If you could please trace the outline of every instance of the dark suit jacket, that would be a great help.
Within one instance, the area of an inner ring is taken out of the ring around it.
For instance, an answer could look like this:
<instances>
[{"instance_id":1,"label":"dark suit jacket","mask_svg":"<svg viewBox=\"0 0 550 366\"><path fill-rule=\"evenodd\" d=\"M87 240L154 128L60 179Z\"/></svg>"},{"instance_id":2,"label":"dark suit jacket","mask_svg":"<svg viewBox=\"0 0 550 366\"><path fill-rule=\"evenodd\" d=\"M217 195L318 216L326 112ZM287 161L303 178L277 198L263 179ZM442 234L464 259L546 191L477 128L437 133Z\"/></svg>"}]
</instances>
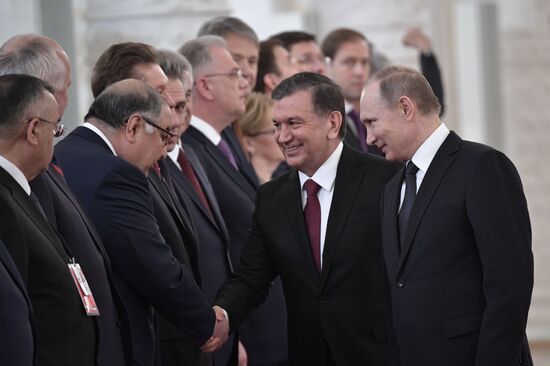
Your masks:
<instances>
[{"instance_id":1,"label":"dark suit jacket","mask_svg":"<svg viewBox=\"0 0 550 366\"><path fill-rule=\"evenodd\" d=\"M247 238L254 208L255 189L239 170L234 169L216 146L192 125L182 136L182 141L191 146L201 162L211 183L230 236L230 244L229 248L232 263L238 263L242 248ZM275 280L270 296L264 304L252 314L240 330L243 343L248 352L250 364L276 362L287 358L286 322L286 314L283 295L280 280Z\"/></svg>"},{"instance_id":2,"label":"dark suit jacket","mask_svg":"<svg viewBox=\"0 0 550 366\"><path fill-rule=\"evenodd\" d=\"M365 154L344 146L337 172L328 222L323 254L323 267L321 273L317 271L311 252L303 211L298 173L294 170L260 187L249 239L235 273L222 289L216 302L227 310L232 327L237 326L253 308L263 301L269 289L270 282L278 275L282 278L288 313L289 361L291 365L327 365L327 353L331 353L337 365L386 365L388 356L388 337L389 299L380 244L379 212L381 193L385 184L396 172L396 166L370 154Z\"/></svg>"},{"instance_id":3,"label":"dark suit jacket","mask_svg":"<svg viewBox=\"0 0 550 366\"><path fill-rule=\"evenodd\" d=\"M128 359L126 364L131 364L131 347L127 325L125 310L113 284L110 263L98 233L88 216L70 190L62 175L50 164L48 170L35 178L30 184L32 191L37 197L46 214L48 220L61 236L67 244L83 271L89 284L100 313L99 317L93 317L98 335L98 342L97 365L123 365L125 361L125 352ZM125 324L123 342L120 324Z\"/></svg>"},{"instance_id":4,"label":"dark suit jacket","mask_svg":"<svg viewBox=\"0 0 550 366\"><path fill-rule=\"evenodd\" d=\"M32 306L27 291L20 274L7 250L2 242L0 241L0 343L0 356L2 361L2 365L9 366L29 366L33 365L34 353L34 345L32 325Z\"/></svg>"},{"instance_id":5,"label":"dark suit jacket","mask_svg":"<svg viewBox=\"0 0 550 366\"><path fill-rule=\"evenodd\" d=\"M227 142L231 149L235 157L240 169L242 173L250 184L257 190L260 184L257 176L253 167L248 159L246 159L243 149L235 132L232 124L223 130L221 134L222 138Z\"/></svg>"},{"instance_id":6,"label":"dark suit jacket","mask_svg":"<svg viewBox=\"0 0 550 366\"><path fill-rule=\"evenodd\" d=\"M111 260L115 284L126 307L130 321L134 362L145 365L153 365L155 342L153 316L153 308L201 345L211 336L215 320L213 311L202 295L195 282L190 268L179 263L161 235L154 214L153 202L146 177L133 165L113 154L97 134L84 127L79 127L55 146L56 154L64 170L66 180L93 220Z\"/></svg>"},{"instance_id":7,"label":"dark suit jacket","mask_svg":"<svg viewBox=\"0 0 550 366\"><path fill-rule=\"evenodd\" d=\"M533 283L533 263L529 215L519 176L514 166L505 155L487 146L461 140L457 135L451 132L433 159L419 189L412 209L401 255L399 251L397 215L403 174L397 174L388 184L384 192L382 225L384 254L392 297L393 319L401 366L419 366L518 365Z\"/></svg>"},{"instance_id":8,"label":"dark suit jacket","mask_svg":"<svg viewBox=\"0 0 550 366\"><path fill-rule=\"evenodd\" d=\"M193 219L198 245L198 258L201 281L201 288L209 302L213 303L215 296L232 271L228 248L229 244L229 237L214 194L209 181L198 159L189 146L185 146L186 156L193 166L198 179L209 202L213 216L210 215L191 184L182 172L170 158L165 159L165 167L173 183L178 200L186 209ZM235 343L232 337L222 348L214 353L216 365L227 365Z\"/></svg>"},{"instance_id":9,"label":"dark suit jacket","mask_svg":"<svg viewBox=\"0 0 550 366\"><path fill-rule=\"evenodd\" d=\"M0 168L0 236L18 269L25 284L33 307L33 320L35 340L35 365L95 365L96 335L92 319L86 316L80 297L67 265L71 256L64 246L62 240L55 232L39 209L21 187L4 169Z\"/></svg>"}]
</instances>

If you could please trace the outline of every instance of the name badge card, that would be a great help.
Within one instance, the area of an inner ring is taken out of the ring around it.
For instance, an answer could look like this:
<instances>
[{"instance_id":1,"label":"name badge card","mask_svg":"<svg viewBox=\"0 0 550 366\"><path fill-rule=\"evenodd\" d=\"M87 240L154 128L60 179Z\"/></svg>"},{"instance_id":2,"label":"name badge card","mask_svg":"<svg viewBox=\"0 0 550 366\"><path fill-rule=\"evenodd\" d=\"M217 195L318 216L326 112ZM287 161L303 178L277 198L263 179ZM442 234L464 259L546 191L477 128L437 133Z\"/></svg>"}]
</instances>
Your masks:
<instances>
[{"instance_id":1,"label":"name badge card","mask_svg":"<svg viewBox=\"0 0 550 366\"><path fill-rule=\"evenodd\" d=\"M93 295L81 268L79 264L74 262L68 264L69 269L76 286L86 312L87 316L99 316L100 314L97 306L94 299Z\"/></svg>"}]
</instances>

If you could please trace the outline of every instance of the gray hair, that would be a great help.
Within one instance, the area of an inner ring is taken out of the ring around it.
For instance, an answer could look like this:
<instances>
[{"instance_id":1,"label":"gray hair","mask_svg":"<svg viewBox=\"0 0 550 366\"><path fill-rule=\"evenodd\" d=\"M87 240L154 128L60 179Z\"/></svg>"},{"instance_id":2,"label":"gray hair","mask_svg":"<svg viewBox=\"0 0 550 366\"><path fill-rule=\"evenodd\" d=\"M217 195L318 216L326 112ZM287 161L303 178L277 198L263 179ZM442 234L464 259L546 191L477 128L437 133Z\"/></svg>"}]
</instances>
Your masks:
<instances>
[{"instance_id":1,"label":"gray hair","mask_svg":"<svg viewBox=\"0 0 550 366\"><path fill-rule=\"evenodd\" d=\"M224 38L229 34L233 34L249 40L258 46L259 44L259 40L257 35L251 27L238 18L227 16L218 16L209 21L205 22L198 31L198 36L211 35L216 35Z\"/></svg>"},{"instance_id":2,"label":"gray hair","mask_svg":"<svg viewBox=\"0 0 550 366\"><path fill-rule=\"evenodd\" d=\"M5 48L2 46L0 57L0 75L15 74L24 74L33 76L48 82L57 91L63 89L65 77L65 66L54 47L42 39L36 38L23 45L8 52L4 52ZM5 44L13 41L18 37L25 37L25 35L17 36L9 40Z\"/></svg>"},{"instance_id":3,"label":"gray hair","mask_svg":"<svg viewBox=\"0 0 550 366\"><path fill-rule=\"evenodd\" d=\"M159 50L159 63L164 72L169 79L179 79L184 85L186 82L185 73L187 72L191 75L193 74L191 65L189 61L182 55L172 51L168 50Z\"/></svg>"},{"instance_id":4,"label":"gray hair","mask_svg":"<svg viewBox=\"0 0 550 366\"><path fill-rule=\"evenodd\" d=\"M138 113L143 115L152 119L157 119L160 114L162 105L166 103L159 93L146 84L136 79L127 79L114 83L108 87L96 97L84 119L87 121L93 118L97 120L107 127L114 129L118 129L124 126L132 114ZM146 123L146 130L150 135L154 131L153 127Z\"/></svg>"},{"instance_id":5,"label":"gray hair","mask_svg":"<svg viewBox=\"0 0 550 366\"><path fill-rule=\"evenodd\" d=\"M188 60L192 67L194 77L201 68L213 61L209 50L214 47L218 47L227 48L227 44L225 40L219 36L211 35L205 35L191 40L185 43L178 51Z\"/></svg>"}]
</instances>

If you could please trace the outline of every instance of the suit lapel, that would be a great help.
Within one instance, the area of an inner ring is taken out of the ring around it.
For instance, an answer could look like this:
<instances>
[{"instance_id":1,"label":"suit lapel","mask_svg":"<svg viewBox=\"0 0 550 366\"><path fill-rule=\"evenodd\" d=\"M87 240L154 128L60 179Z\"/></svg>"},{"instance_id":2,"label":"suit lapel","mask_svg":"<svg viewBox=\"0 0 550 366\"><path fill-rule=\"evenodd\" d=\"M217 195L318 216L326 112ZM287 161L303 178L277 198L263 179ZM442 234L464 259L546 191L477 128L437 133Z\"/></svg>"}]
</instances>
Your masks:
<instances>
[{"instance_id":1,"label":"suit lapel","mask_svg":"<svg viewBox=\"0 0 550 366\"><path fill-rule=\"evenodd\" d=\"M317 268L314 261L309 239L306 229L306 225L302 205L300 186L300 184L297 171L292 171L288 176L288 180L282 188L277 198L286 212L286 216L291 229L291 232L304 257L305 262L309 268L309 272L314 275L315 284L319 282L320 278Z\"/></svg>"},{"instance_id":2,"label":"suit lapel","mask_svg":"<svg viewBox=\"0 0 550 366\"><path fill-rule=\"evenodd\" d=\"M452 131L440 147L431 163L419 189L412 208L406 233L403 243L402 251L399 263L398 271L401 269L411 248L413 240L421 220L441 180L456 158L455 154L460 148L461 139Z\"/></svg>"},{"instance_id":3,"label":"suit lapel","mask_svg":"<svg viewBox=\"0 0 550 366\"><path fill-rule=\"evenodd\" d=\"M359 166L364 163L353 158L352 151L346 147L344 147L337 170L335 184L327 226L324 245L323 256L323 264L321 274L321 286L323 286L327 279L334 259L334 254L339 242L340 237L352 207L359 188L363 179L363 169L359 169Z\"/></svg>"},{"instance_id":4,"label":"suit lapel","mask_svg":"<svg viewBox=\"0 0 550 366\"><path fill-rule=\"evenodd\" d=\"M64 260L68 259L68 255L60 239L56 234L44 215L39 210L31 200L26 193L12 177L2 168L0 168L0 181L4 182L11 192L13 200L18 204L21 209L48 240L63 259Z\"/></svg>"}]
</instances>

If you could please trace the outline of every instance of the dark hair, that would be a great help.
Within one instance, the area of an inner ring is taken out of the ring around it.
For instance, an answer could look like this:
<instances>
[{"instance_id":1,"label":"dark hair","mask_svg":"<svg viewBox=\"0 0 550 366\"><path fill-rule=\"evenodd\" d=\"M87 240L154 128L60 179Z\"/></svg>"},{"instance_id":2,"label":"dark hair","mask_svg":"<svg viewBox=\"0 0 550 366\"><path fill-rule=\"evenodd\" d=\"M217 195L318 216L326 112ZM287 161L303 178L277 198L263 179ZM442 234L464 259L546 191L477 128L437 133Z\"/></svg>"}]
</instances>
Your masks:
<instances>
[{"instance_id":1,"label":"dark hair","mask_svg":"<svg viewBox=\"0 0 550 366\"><path fill-rule=\"evenodd\" d=\"M228 16L218 16L204 23L199 30L197 36L212 35L216 35L224 38L229 34L234 34L251 41L258 46L259 40L257 35L254 30L239 18Z\"/></svg>"},{"instance_id":2,"label":"dark hair","mask_svg":"<svg viewBox=\"0 0 550 366\"><path fill-rule=\"evenodd\" d=\"M313 108L315 112L318 116L323 116L334 111L340 112L342 118L342 123L339 132L340 137L343 138L345 131L345 107L343 94L339 86L334 83L331 79L321 74L309 72L300 72L284 80L276 86L272 93L272 99L277 101L289 96L299 91L310 91Z\"/></svg>"},{"instance_id":3,"label":"dark hair","mask_svg":"<svg viewBox=\"0 0 550 366\"><path fill-rule=\"evenodd\" d=\"M335 55L338 51L341 46L345 43L352 42L359 40L365 41L370 48L369 43L364 35L354 30L346 28L338 28L329 33L322 42L321 47L324 56L333 59Z\"/></svg>"},{"instance_id":4,"label":"dark hair","mask_svg":"<svg viewBox=\"0 0 550 366\"><path fill-rule=\"evenodd\" d=\"M300 31L286 31L273 35L269 38L270 40L274 39L279 40L288 51L289 51L294 44L302 42L316 42L316 37L312 34L306 32Z\"/></svg>"},{"instance_id":5,"label":"dark hair","mask_svg":"<svg viewBox=\"0 0 550 366\"><path fill-rule=\"evenodd\" d=\"M143 43L131 42L127 42L113 45L103 52L97 61L93 69L91 86L94 97L97 97L108 86L120 80L132 78L137 78L133 72L135 65L148 64L159 64L157 51L151 46Z\"/></svg>"},{"instance_id":6,"label":"dark hair","mask_svg":"<svg viewBox=\"0 0 550 366\"><path fill-rule=\"evenodd\" d=\"M254 87L254 91L261 92L263 93L265 89L264 76L269 73L273 73L280 76L280 71L277 66L275 61L275 57L274 50L276 46L284 47L281 41L274 39L270 39L265 41L260 42L259 52L258 69L256 84Z\"/></svg>"},{"instance_id":7,"label":"dark hair","mask_svg":"<svg viewBox=\"0 0 550 366\"><path fill-rule=\"evenodd\" d=\"M135 113L141 113L154 119L160 116L161 106L166 103L159 93L145 83L134 79L131 83L137 83L130 88L127 85L128 80L117 82L108 87L96 97L84 119L87 121L91 118L94 118L113 128L117 129L123 126L131 115Z\"/></svg>"},{"instance_id":8,"label":"dark hair","mask_svg":"<svg viewBox=\"0 0 550 366\"><path fill-rule=\"evenodd\" d=\"M380 85L380 95L387 107L393 108L397 106L398 101L401 96L407 96L415 101L420 112L424 115L434 112L439 115L441 106L429 83L422 74L415 70L404 66L390 66L374 74L371 82L379 81Z\"/></svg>"},{"instance_id":9,"label":"dark hair","mask_svg":"<svg viewBox=\"0 0 550 366\"><path fill-rule=\"evenodd\" d=\"M44 92L54 93L54 89L46 82L33 76L22 74L10 74L8 75L0 76L0 137L4 138L14 136L18 130L18 126L24 119L28 117L29 109L44 96Z\"/></svg>"}]
</instances>

